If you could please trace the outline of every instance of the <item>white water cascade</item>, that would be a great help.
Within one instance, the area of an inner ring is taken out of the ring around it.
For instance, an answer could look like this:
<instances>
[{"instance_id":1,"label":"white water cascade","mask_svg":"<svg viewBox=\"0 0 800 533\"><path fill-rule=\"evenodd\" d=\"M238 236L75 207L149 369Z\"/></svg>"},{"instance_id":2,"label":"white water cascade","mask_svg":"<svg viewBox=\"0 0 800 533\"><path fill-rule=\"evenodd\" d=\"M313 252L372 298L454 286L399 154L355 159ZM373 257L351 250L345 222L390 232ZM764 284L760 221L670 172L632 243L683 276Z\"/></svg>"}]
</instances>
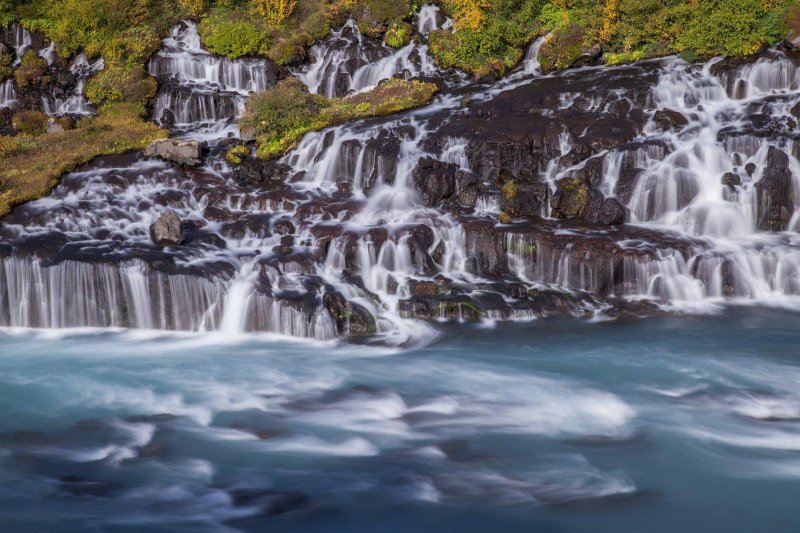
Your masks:
<instances>
[{"instance_id":1,"label":"white water cascade","mask_svg":"<svg viewBox=\"0 0 800 533\"><path fill-rule=\"evenodd\" d=\"M237 134L238 130L234 122L243 112L245 99L252 92L266 90L274 84L277 78L276 71L268 66L267 61L251 59L229 60L215 56L202 48L196 25L190 21L184 21L174 29L171 36L163 41L162 48L151 60L148 67L150 73L158 79L161 86L154 105L154 116L163 124L184 132L191 131L192 136L210 139L226 137L227 133Z\"/></svg>"},{"instance_id":2,"label":"white water cascade","mask_svg":"<svg viewBox=\"0 0 800 533\"><path fill-rule=\"evenodd\" d=\"M342 29L333 31L326 40L311 47L308 52L311 59L311 65L297 70L294 74L309 87L310 91L330 98L344 96L351 92L359 92L373 88L381 81L399 74L407 78L418 76L428 76L436 74L437 70L433 61L428 54L427 44L419 44L412 42L396 50L367 38L362 35L353 19L349 19ZM418 33L425 37L433 30L439 28L438 23L440 16L438 7L426 3L414 17L415 26Z\"/></svg>"},{"instance_id":3,"label":"white water cascade","mask_svg":"<svg viewBox=\"0 0 800 533\"><path fill-rule=\"evenodd\" d=\"M84 54L80 53L73 61L69 69L76 81L75 88L67 98L60 98L47 94L42 95L42 106L45 113L49 115L86 115L94 113L94 109L83 94L85 83L94 75L104 69L104 60L100 58L90 63ZM50 56L54 53L50 47L42 52ZM48 63L52 63L52 59L48 59Z\"/></svg>"},{"instance_id":4,"label":"white water cascade","mask_svg":"<svg viewBox=\"0 0 800 533\"><path fill-rule=\"evenodd\" d=\"M219 157L238 133L236 122L248 94L272 87L279 71L265 59L225 60L202 49L195 25L186 21L177 27L148 65L160 85L153 117L181 136L212 141L213 165L187 170L129 156L99 161L66 176L50 196L16 209L0 230L0 324L24 327L106 326L220 332L229 336L258 330L320 340L352 335L398 345L429 336L432 330L417 319L458 321L528 319L559 313L592 317L638 304L706 310L729 302L800 307L800 224L798 147L792 133L800 91L797 63L786 53L772 50L756 60L731 66L718 61L692 65L673 58L637 66L589 68L542 76L537 59L541 39L531 44L526 60L504 81L443 91L429 106L390 117L359 121L308 134L278 162L229 167ZM432 66L409 58L425 56L424 43L395 51L363 38L352 21L310 52L317 60L298 74L314 91L331 95L366 89L387 76L435 73ZM630 223L620 226L556 219L551 202L561 179L588 174L594 167L600 200L616 198L630 209ZM156 250L148 233L151 224L169 208L179 214L186 239L182 245ZM530 213L499 224L499 214L509 210L503 181L520 180L520 194L546 199ZM436 7L425 6L414 22L421 37L437 27ZM611 131L617 121L630 127L616 137L585 138L597 123ZM507 123L493 115L506 110L516 113ZM507 134L528 144L505 144Z\"/></svg>"}]
</instances>

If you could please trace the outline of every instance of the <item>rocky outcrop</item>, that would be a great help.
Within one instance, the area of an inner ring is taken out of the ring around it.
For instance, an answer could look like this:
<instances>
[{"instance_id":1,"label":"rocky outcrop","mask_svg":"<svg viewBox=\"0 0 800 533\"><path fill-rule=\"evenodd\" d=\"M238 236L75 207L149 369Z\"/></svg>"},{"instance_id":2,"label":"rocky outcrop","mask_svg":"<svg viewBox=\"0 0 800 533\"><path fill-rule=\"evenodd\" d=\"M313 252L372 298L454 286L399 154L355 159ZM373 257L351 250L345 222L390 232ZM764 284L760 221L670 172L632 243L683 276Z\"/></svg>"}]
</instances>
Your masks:
<instances>
[{"instance_id":1,"label":"rocky outcrop","mask_svg":"<svg viewBox=\"0 0 800 533\"><path fill-rule=\"evenodd\" d=\"M425 157L420 160L414 171L413 176L414 185L425 205L432 207L440 206L443 201L451 199L456 191L456 182L457 166L453 164L448 164L429 157Z\"/></svg>"},{"instance_id":2,"label":"rocky outcrop","mask_svg":"<svg viewBox=\"0 0 800 533\"><path fill-rule=\"evenodd\" d=\"M789 159L786 153L779 149L771 147L768 153L766 166L761 179L756 183L757 205L757 218L758 228L763 231L784 231L788 228L788 224L794 211L792 177L789 167Z\"/></svg>"},{"instance_id":3,"label":"rocky outcrop","mask_svg":"<svg viewBox=\"0 0 800 533\"><path fill-rule=\"evenodd\" d=\"M203 144L198 141L184 141L169 139L153 141L143 152L144 157L157 157L171 162L181 166L197 166L201 164L202 160Z\"/></svg>"},{"instance_id":4,"label":"rocky outcrop","mask_svg":"<svg viewBox=\"0 0 800 533\"><path fill-rule=\"evenodd\" d=\"M150 227L150 236L153 243L160 247L169 246L176 246L182 244L185 238L181 223L181 219L175 211L170 209L164 212Z\"/></svg>"},{"instance_id":5,"label":"rocky outcrop","mask_svg":"<svg viewBox=\"0 0 800 533\"><path fill-rule=\"evenodd\" d=\"M356 303L347 301L341 293L333 290L328 290L323 297L323 305L328 311L335 321L338 333L342 335L355 336L359 336L372 335L377 333L377 326L374 318L366 308Z\"/></svg>"}]
</instances>

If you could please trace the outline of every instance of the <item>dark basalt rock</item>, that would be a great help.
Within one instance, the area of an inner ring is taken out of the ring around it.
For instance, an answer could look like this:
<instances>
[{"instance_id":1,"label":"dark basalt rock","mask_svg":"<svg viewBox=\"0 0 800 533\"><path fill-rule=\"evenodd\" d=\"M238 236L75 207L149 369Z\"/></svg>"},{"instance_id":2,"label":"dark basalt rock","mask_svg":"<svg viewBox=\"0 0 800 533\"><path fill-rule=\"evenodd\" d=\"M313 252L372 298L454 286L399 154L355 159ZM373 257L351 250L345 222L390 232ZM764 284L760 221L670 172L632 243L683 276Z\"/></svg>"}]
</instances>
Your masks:
<instances>
[{"instance_id":1,"label":"dark basalt rock","mask_svg":"<svg viewBox=\"0 0 800 533\"><path fill-rule=\"evenodd\" d=\"M505 189L501 195L501 202L500 206L502 211L515 218L524 217L534 217L543 215L548 199L550 191L546 183L539 182L534 183L523 183L519 185L515 184L507 189Z\"/></svg>"},{"instance_id":2,"label":"dark basalt rock","mask_svg":"<svg viewBox=\"0 0 800 533\"><path fill-rule=\"evenodd\" d=\"M362 306L352 302L348 302L340 292L329 290L323 295L323 305L332 316L336 324L339 334L360 336L376 334L377 330L377 326L374 318L368 310Z\"/></svg>"},{"instance_id":3,"label":"dark basalt rock","mask_svg":"<svg viewBox=\"0 0 800 533\"><path fill-rule=\"evenodd\" d=\"M550 205L552 209L552 215L556 218L579 218L583 217L590 203L590 191L594 191L583 180L576 178L564 178L558 181L556 191L551 199ZM596 195L593 195L592 202L597 203ZM599 205L595 205L595 209L599 209Z\"/></svg>"},{"instance_id":4,"label":"dark basalt rock","mask_svg":"<svg viewBox=\"0 0 800 533\"><path fill-rule=\"evenodd\" d=\"M618 225L623 224L629 220L630 216L630 210L621 201L616 198L605 198L596 222L602 225Z\"/></svg>"},{"instance_id":5,"label":"dark basalt rock","mask_svg":"<svg viewBox=\"0 0 800 533\"><path fill-rule=\"evenodd\" d=\"M763 231L786 231L794 209L792 199L793 189L791 172L789 168L789 159L786 153L774 147L770 147L767 158L767 164L762 177L756 184L757 204L757 217L759 229Z\"/></svg>"},{"instance_id":6,"label":"dark basalt rock","mask_svg":"<svg viewBox=\"0 0 800 533\"><path fill-rule=\"evenodd\" d=\"M681 113L677 111L668 109L663 109L656 111L653 118L654 122L664 131L678 131L688 126L689 122L687 118Z\"/></svg>"},{"instance_id":7,"label":"dark basalt rock","mask_svg":"<svg viewBox=\"0 0 800 533\"><path fill-rule=\"evenodd\" d=\"M736 172L728 172L723 175L721 182L728 188L730 192L735 192L736 188L742 185L742 179L740 175Z\"/></svg>"},{"instance_id":8,"label":"dark basalt rock","mask_svg":"<svg viewBox=\"0 0 800 533\"><path fill-rule=\"evenodd\" d=\"M502 277L508 272L507 257L503 245L505 233L496 227L494 222L485 220L473 220L464 224L466 235L468 260L467 261L467 269L470 273L488 278Z\"/></svg>"},{"instance_id":9,"label":"dark basalt rock","mask_svg":"<svg viewBox=\"0 0 800 533\"><path fill-rule=\"evenodd\" d=\"M440 205L444 200L449 199L456 193L456 182L457 166L449 163L444 163L430 157L425 157L420 160L414 171L413 176L414 186L419 193L425 205L429 207L435 207Z\"/></svg>"},{"instance_id":10,"label":"dark basalt rock","mask_svg":"<svg viewBox=\"0 0 800 533\"><path fill-rule=\"evenodd\" d=\"M232 178L241 185L264 188L273 187L284 182L286 178L291 171L291 168L274 160L269 160L252 157L245 157L240 164L233 166Z\"/></svg>"},{"instance_id":11,"label":"dark basalt rock","mask_svg":"<svg viewBox=\"0 0 800 533\"><path fill-rule=\"evenodd\" d=\"M409 280L408 287L409 294L413 297L424 298L429 298L436 297L440 292L439 286L436 282L427 280L420 281L418 280Z\"/></svg>"},{"instance_id":12,"label":"dark basalt rock","mask_svg":"<svg viewBox=\"0 0 800 533\"><path fill-rule=\"evenodd\" d=\"M162 214L150 227L150 235L153 243L160 247L169 246L177 246L183 243L185 237L179 216L175 211L169 209Z\"/></svg>"}]
</instances>

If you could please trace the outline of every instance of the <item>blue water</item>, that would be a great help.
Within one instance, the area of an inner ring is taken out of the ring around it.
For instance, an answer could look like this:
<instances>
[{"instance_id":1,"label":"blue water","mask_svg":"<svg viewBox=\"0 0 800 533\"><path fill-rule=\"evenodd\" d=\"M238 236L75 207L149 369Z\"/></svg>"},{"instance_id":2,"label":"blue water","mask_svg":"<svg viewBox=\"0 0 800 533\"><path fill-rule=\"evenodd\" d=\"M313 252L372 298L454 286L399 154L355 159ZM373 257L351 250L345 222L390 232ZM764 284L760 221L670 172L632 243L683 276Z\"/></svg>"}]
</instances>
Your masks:
<instances>
[{"instance_id":1,"label":"blue water","mask_svg":"<svg viewBox=\"0 0 800 533\"><path fill-rule=\"evenodd\" d=\"M593 531L800 531L800 331L797 314L750 307L715 316L672 317L626 322L541 321L488 328L447 327L432 345L404 352L253 337L232 340L206 335L171 336L130 332L0 332L0 519L6 531L161 531Z\"/></svg>"}]
</instances>

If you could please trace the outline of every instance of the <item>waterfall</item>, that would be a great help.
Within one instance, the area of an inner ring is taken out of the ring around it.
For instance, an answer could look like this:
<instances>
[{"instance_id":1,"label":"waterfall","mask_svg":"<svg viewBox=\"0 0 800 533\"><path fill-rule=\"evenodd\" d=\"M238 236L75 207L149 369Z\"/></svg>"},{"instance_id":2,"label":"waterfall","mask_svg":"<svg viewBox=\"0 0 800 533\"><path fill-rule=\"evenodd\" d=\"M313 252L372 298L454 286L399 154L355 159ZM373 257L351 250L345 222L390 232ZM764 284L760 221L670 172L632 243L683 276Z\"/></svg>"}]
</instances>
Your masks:
<instances>
[{"instance_id":1,"label":"waterfall","mask_svg":"<svg viewBox=\"0 0 800 533\"><path fill-rule=\"evenodd\" d=\"M544 75L537 60L541 39L532 42L522 63L498 83L467 85L463 76L448 84L430 105L393 116L358 121L307 134L279 162L227 165L215 157L238 135L236 123L248 94L270 88L280 72L269 60L220 58L203 49L194 23L181 22L147 65L160 84L152 117L179 136L211 141L214 163L189 170L131 156L98 160L65 176L50 196L16 208L0 231L0 325L19 327L122 327L240 334L257 331L320 339L356 335L399 345L430 335L430 329L414 319L467 321L536 318L553 312L589 316L628 305L703 310L729 303L770 304L798 307L800 292L800 160L800 147L791 133L800 99L799 71L786 52L772 50L749 62L692 64L673 58L632 66L581 69ZM310 49L312 63L293 72L314 91L331 97L367 89L389 76L443 75L430 64L424 39L433 29L451 27L435 6L425 5L415 17L417 40L398 51L363 37L352 20ZM565 178L591 180L592 200L616 199L630 210L629 224L604 227L590 220L561 220L553 199ZM90 112L80 93L87 77L103 66L78 55L70 69L79 82L75 98L45 102L52 114ZM148 227L169 208L183 220L184 244L160 249L152 245ZM15 102L14 85L1 85L3 102Z\"/></svg>"},{"instance_id":2,"label":"waterfall","mask_svg":"<svg viewBox=\"0 0 800 533\"><path fill-rule=\"evenodd\" d=\"M13 80L11 78L0 84L0 108L8 107L9 108L14 108L17 103L17 95Z\"/></svg>"},{"instance_id":3,"label":"waterfall","mask_svg":"<svg viewBox=\"0 0 800 533\"><path fill-rule=\"evenodd\" d=\"M311 59L310 65L296 70L293 74L308 86L311 92L321 94L329 98L340 97L352 92L360 92L373 88L381 81L399 74L407 78L418 76L431 76L437 74L436 66L428 54L427 44L419 44L412 42L396 50L383 44L370 40L362 35L354 19L350 18L340 30L333 30L327 39L311 47L308 52ZM416 31L425 38L432 30L439 28L438 23L440 16L439 7L427 4L414 16Z\"/></svg>"},{"instance_id":4,"label":"waterfall","mask_svg":"<svg viewBox=\"0 0 800 533\"><path fill-rule=\"evenodd\" d=\"M67 98L60 98L50 95L42 95L43 111L49 115L63 115L67 114L78 115L86 115L94 113L94 109L83 94L84 87L89 78L104 69L104 62L102 58L90 63L84 54L80 52L71 63L69 70L75 78L76 82L75 88ZM43 51L44 57L51 56L47 62L52 64L52 56L55 50L51 47Z\"/></svg>"},{"instance_id":5,"label":"waterfall","mask_svg":"<svg viewBox=\"0 0 800 533\"><path fill-rule=\"evenodd\" d=\"M184 133L191 131L193 136L209 140L224 137L230 132L238 135L234 120L243 114L246 97L252 92L263 91L274 85L277 79L277 70L262 60L249 59L229 60L215 56L202 48L196 24L190 21L182 21L162 43L162 49L149 61L148 70L161 84L154 106L154 116L162 124Z\"/></svg>"},{"instance_id":6,"label":"waterfall","mask_svg":"<svg viewBox=\"0 0 800 533\"><path fill-rule=\"evenodd\" d=\"M32 46L32 37L29 31L16 22L13 22L4 29L4 40L14 51L14 58L12 66L19 66L25 53Z\"/></svg>"}]
</instances>

